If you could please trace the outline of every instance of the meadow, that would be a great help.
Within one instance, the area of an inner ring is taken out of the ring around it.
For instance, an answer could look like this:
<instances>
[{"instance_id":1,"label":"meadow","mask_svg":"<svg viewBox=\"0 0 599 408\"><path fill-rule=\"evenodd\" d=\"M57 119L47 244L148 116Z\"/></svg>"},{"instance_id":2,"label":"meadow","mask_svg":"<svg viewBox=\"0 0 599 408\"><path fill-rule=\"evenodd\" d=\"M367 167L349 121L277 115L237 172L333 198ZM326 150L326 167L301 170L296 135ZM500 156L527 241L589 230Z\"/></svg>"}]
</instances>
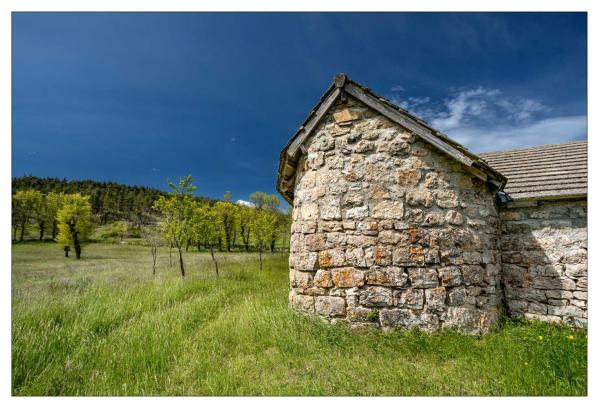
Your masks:
<instances>
[{"instance_id":1,"label":"meadow","mask_svg":"<svg viewBox=\"0 0 599 408\"><path fill-rule=\"evenodd\" d=\"M84 246L83 259L65 258L57 244L28 242L12 246L12 395L587 395L587 339L585 331L539 323L508 320L488 335L478 338L447 331L431 335L416 331L405 332L355 331L343 325L333 326L289 310L287 259L286 254L265 254L264 270L259 270L257 253L218 253L220 277L216 278L209 254L191 251L185 254L188 277L181 278L174 255L171 267L168 249L159 247L156 276L152 274L150 249L139 245L93 243Z\"/></svg>"}]
</instances>

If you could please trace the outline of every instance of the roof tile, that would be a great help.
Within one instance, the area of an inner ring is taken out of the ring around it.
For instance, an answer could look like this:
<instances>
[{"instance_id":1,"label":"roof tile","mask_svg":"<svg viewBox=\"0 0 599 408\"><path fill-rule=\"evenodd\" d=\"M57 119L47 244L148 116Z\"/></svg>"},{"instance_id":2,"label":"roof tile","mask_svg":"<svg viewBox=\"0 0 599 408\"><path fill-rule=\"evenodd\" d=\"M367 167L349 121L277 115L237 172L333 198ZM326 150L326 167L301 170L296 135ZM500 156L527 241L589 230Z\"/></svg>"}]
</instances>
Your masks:
<instances>
[{"instance_id":1,"label":"roof tile","mask_svg":"<svg viewBox=\"0 0 599 408\"><path fill-rule=\"evenodd\" d=\"M479 156L508 179L504 191L514 199L549 198L587 194L587 141L577 141L561 144L556 144L505 151L482 153Z\"/></svg>"}]
</instances>

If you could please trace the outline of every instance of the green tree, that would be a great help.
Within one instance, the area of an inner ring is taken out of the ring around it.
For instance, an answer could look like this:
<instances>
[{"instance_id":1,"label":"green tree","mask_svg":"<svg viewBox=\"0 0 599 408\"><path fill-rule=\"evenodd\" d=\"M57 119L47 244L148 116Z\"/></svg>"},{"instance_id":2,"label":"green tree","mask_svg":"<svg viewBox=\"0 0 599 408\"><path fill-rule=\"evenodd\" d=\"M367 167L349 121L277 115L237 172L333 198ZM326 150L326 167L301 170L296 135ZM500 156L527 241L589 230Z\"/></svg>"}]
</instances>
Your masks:
<instances>
[{"instance_id":1,"label":"green tree","mask_svg":"<svg viewBox=\"0 0 599 408\"><path fill-rule=\"evenodd\" d=\"M214 252L214 248L218 243L221 232L219 225L219 217L215 208L207 204L198 204L194 209L193 235L196 242L201 242L210 249L211 257L214 263L217 277L219 276L218 264Z\"/></svg>"},{"instance_id":2,"label":"green tree","mask_svg":"<svg viewBox=\"0 0 599 408\"><path fill-rule=\"evenodd\" d=\"M272 212L277 211L279 206L279 201L278 197L274 194L270 195L264 192L257 191L251 194L249 198L251 203L252 202L256 209L260 210L262 209L266 209Z\"/></svg>"},{"instance_id":3,"label":"green tree","mask_svg":"<svg viewBox=\"0 0 599 408\"><path fill-rule=\"evenodd\" d=\"M163 217L160 226L166 240L174 245L178 250L181 275L185 278L185 271L182 252L183 246L191 236L192 228L192 222L194 203L192 195L196 188L192 183L192 175L180 179L178 185L169 181L169 185L173 191L169 193L168 197L161 197L155 201L153 208L159 211Z\"/></svg>"},{"instance_id":4,"label":"green tree","mask_svg":"<svg viewBox=\"0 0 599 408\"><path fill-rule=\"evenodd\" d=\"M23 190L17 191L13 198L13 210L15 213L15 221L21 230L19 240L22 241L24 237L24 233L28 222L35 217L37 207L39 206L40 199L42 196L41 192L31 189L27 190Z\"/></svg>"},{"instance_id":5,"label":"green tree","mask_svg":"<svg viewBox=\"0 0 599 408\"><path fill-rule=\"evenodd\" d=\"M231 246L233 235L234 230L236 222L236 206L229 202L217 202L214 206L218 219L222 234L225 240L226 249L229 253L231 250Z\"/></svg>"},{"instance_id":6,"label":"green tree","mask_svg":"<svg viewBox=\"0 0 599 408\"><path fill-rule=\"evenodd\" d=\"M237 208L237 217L240 234L243 243L246 251L249 251L250 247L251 225L252 219L256 209L243 205L239 205Z\"/></svg>"},{"instance_id":7,"label":"green tree","mask_svg":"<svg viewBox=\"0 0 599 408\"><path fill-rule=\"evenodd\" d=\"M53 240L55 239L58 232L58 226L56 216L59 210L63 206L65 199L65 193L49 192L46 196L47 222L51 227L51 235Z\"/></svg>"},{"instance_id":8,"label":"green tree","mask_svg":"<svg viewBox=\"0 0 599 408\"><path fill-rule=\"evenodd\" d=\"M152 259L153 262L152 267L153 275L157 274L156 273L156 269L157 249L162 243L161 235L157 229L151 226L146 226L141 228L140 232L145 244L149 246L151 251Z\"/></svg>"},{"instance_id":9,"label":"green tree","mask_svg":"<svg viewBox=\"0 0 599 408\"><path fill-rule=\"evenodd\" d=\"M57 212L58 230L58 234L56 239L63 247L65 251L65 256L68 256L68 252L71 246L74 247L77 259L81 258L81 245L88 237L92 230L91 211L91 206L88 196L83 196L78 193L65 196L64 204L61 209Z\"/></svg>"},{"instance_id":10,"label":"green tree","mask_svg":"<svg viewBox=\"0 0 599 408\"><path fill-rule=\"evenodd\" d=\"M39 191L37 191L34 204L33 214L33 218L37 224L39 229L39 241L43 240L46 225L51 224L50 215L47 201L47 197Z\"/></svg>"},{"instance_id":11,"label":"green tree","mask_svg":"<svg viewBox=\"0 0 599 408\"><path fill-rule=\"evenodd\" d=\"M276 215L268 211L262 210L257 210L252 223L252 229L257 248L259 252L260 266L261 271L263 265L262 258L262 254L269 244L272 236L276 228L276 221L277 223Z\"/></svg>"}]
</instances>

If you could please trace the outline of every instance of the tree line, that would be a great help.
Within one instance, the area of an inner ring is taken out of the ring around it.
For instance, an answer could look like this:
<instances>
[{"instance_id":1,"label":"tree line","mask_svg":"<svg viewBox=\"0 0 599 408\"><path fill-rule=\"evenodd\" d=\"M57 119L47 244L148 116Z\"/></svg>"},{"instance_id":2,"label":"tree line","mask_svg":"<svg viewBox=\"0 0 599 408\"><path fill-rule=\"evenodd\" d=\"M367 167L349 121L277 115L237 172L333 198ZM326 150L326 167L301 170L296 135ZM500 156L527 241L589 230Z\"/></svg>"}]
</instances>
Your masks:
<instances>
[{"instance_id":1,"label":"tree line","mask_svg":"<svg viewBox=\"0 0 599 408\"><path fill-rule=\"evenodd\" d=\"M44 194L52 193L61 193L68 194L79 193L84 196L88 196L93 214L96 222L102 225L112 221L123 220L141 224L147 223L156 213L152 206L155 201L166 193L157 189L140 186L132 186L110 182L100 182L92 180L69 180L49 177L43 178L29 175L12 179L12 195L21 190L36 190ZM205 197L197 197L193 199L200 202L214 202L215 200Z\"/></svg>"},{"instance_id":2,"label":"tree line","mask_svg":"<svg viewBox=\"0 0 599 408\"><path fill-rule=\"evenodd\" d=\"M189 250L190 246L209 250L218 274L218 266L214 251L230 251L237 249L258 251L262 266L262 252L275 250L277 241L282 241L284 249L288 246L291 215L280 210L278 196L260 192L251 193L249 205L232 202L230 192L225 193L222 201L210 200L198 200L194 194L196 189L190 175L181 179L178 184L169 182L172 192L160 194L153 202L150 210L156 216L140 225L143 237L152 249L155 271L156 248L162 244L178 250L180 270L184 277L183 249ZM94 214L90 196L79 193L45 192L33 189L16 190L12 198L12 216L13 240L23 240L25 231L30 224L38 228L40 241L47 236L60 243L68 257L68 250L74 248L78 259L81 254L81 243L88 239L95 223L101 225L100 214Z\"/></svg>"},{"instance_id":3,"label":"tree line","mask_svg":"<svg viewBox=\"0 0 599 408\"><path fill-rule=\"evenodd\" d=\"M20 230L19 240L23 240L26 227L31 221L39 227L39 239L43 240L45 233L49 232L54 240L61 244L67 257L71 247L75 249L77 259L81 257L81 244L88 238L93 226L91 208L88 196L83 196L79 193L70 194L50 192L45 194L37 190L18 190L12 197L12 218L13 240L17 240L17 234Z\"/></svg>"},{"instance_id":4,"label":"tree line","mask_svg":"<svg viewBox=\"0 0 599 408\"><path fill-rule=\"evenodd\" d=\"M196 187L192 183L192 175L180 179L178 184L170 182L171 192L166 196L160 197L153 206L161 215L159 227L163 237L169 245L177 250L181 275L185 277L184 252L191 245L196 245L199 251L203 247L209 250L215 267L215 271L218 276L218 263L215 256L215 249L231 251L237 240L241 240L246 251L252 247L259 252L260 267L262 270L262 253L268 251L274 252L277 238L280 234L287 243L289 239L288 233L291 219L290 214L279 210L279 202L277 196L259 192L253 193L250 197L251 206L232 203L230 192L225 193L224 200L213 204L197 202L192 199ZM155 249L158 244L156 239L150 238L153 256L155 263Z\"/></svg>"}]
</instances>

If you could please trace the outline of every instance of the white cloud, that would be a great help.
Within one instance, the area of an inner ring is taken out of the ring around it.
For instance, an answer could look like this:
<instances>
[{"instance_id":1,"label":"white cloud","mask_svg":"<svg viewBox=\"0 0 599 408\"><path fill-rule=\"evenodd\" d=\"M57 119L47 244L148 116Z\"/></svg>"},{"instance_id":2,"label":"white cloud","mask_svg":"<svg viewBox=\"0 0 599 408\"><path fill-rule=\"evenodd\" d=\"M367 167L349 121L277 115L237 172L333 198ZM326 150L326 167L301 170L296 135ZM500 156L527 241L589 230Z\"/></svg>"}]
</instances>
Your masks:
<instances>
[{"instance_id":1,"label":"white cloud","mask_svg":"<svg viewBox=\"0 0 599 408\"><path fill-rule=\"evenodd\" d=\"M434 127L475 152L489 151L554 143L558 143L587 137L586 116L566 116L548 117L551 109L536 99L502 95L501 90L478 87L470 89L463 89L442 101L433 101L428 97L401 97L395 95L391 96L392 101L427 121Z\"/></svg>"},{"instance_id":2,"label":"white cloud","mask_svg":"<svg viewBox=\"0 0 599 408\"><path fill-rule=\"evenodd\" d=\"M249 207L254 207L254 204L248 201L242 200L240 199L235 202L235 203L241 205L243 205Z\"/></svg>"},{"instance_id":3,"label":"white cloud","mask_svg":"<svg viewBox=\"0 0 599 408\"><path fill-rule=\"evenodd\" d=\"M492 101L492 98L500 94L499 90L493 89L488 89L481 87L474 89L461 91L457 96L447 99L444 103L446 110L437 113L436 117L432 119L431 124L434 127L444 131L450 130L469 122L475 118L484 119L488 120L492 114L491 108L488 103Z\"/></svg>"},{"instance_id":4,"label":"white cloud","mask_svg":"<svg viewBox=\"0 0 599 408\"><path fill-rule=\"evenodd\" d=\"M391 89L392 92L401 92L405 91L405 89L404 87L400 85L395 85L397 86L393 86Z\"/></svg>"},{"instance_id":5,"label":"white cloud","mask_svg":"<svg viewBox=\"0 0 599 408\"><path fill-rule=\"evenodd\" d=\"M536 113L541 112L549 112L550 108L546 107L539 101L532 99L519 99L515 101L510 101L506 99L502 99L497 102L498 106L502 107L505 111L511 115L511 117L517 120L524 120L529 118Z\"/></svg>"},{"instance_id":6,"label":"white cloud","mask_svg":"<svg viewBox=\"0 0 599 408\"><path fill-rule=\"evenodd\" d=\"M583 115L578 116L567 116L547 118L531 122L524 125L518 125L491 127L467 127L455 128L448 135L474 152L484 152L502 150L521 147L528 147L546 144L562 143L567 141L587 139L587 118Z\"/></svg>"}]
</instances>

